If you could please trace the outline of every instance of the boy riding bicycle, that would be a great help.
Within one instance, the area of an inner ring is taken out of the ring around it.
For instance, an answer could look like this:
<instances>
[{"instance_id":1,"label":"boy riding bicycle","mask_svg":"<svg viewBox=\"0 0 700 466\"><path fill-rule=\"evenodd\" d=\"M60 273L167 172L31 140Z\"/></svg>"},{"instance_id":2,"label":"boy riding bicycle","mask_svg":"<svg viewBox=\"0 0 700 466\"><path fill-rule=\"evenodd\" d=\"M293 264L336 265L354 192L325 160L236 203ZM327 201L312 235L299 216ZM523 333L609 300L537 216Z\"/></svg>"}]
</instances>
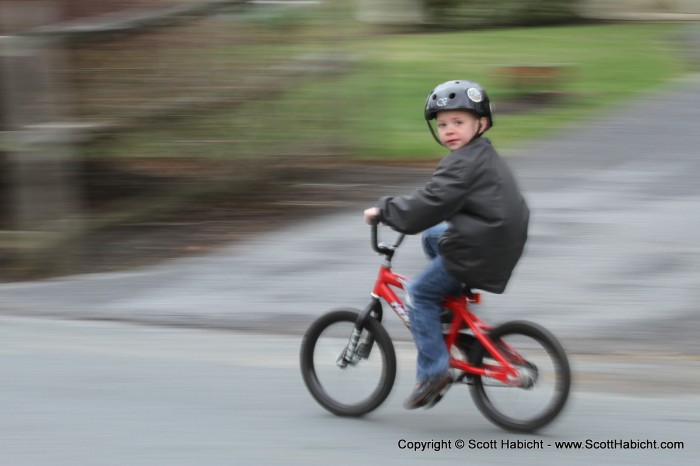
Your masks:
<instances>
[{"instance_id":1,"label":"boy riding bicycle","mask_svg":"<svg viewBox=\"0 0 700 466\"><path fill-rule=\"evenodd\" d=\"M452 152L440 162L429 181L409 195L381 198L376 206L365 210L364 215L367 224L376 218L399 232L410 234L422 233L423 249L431 261L409 284L407 298L412 333L417 349L417 384L404 405L408 410L428 405L453 381L449 373L449 354L444 342L440 318L443 296L460 294L462 285L495 293L502 293L522 253L527 237L529 210L510 170L497 153L487 138L481 137L493 124L490 102L485 90L477 83L469 81L449 81L437 86L429 95L423 112L433 137ZM431 125L432 119L437 121L437 134Z\"/></svg>"}]
</instances>

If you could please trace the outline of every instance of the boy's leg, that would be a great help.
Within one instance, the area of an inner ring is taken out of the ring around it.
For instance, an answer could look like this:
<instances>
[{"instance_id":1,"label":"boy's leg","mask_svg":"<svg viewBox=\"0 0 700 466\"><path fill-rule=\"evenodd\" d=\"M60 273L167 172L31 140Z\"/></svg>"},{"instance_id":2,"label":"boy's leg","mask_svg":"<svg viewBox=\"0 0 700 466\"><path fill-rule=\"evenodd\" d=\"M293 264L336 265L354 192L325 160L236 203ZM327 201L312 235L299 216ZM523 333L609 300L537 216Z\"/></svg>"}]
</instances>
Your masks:
<instances>
[{"instance_id":1,"label":"boy's leg","mask_svg":"<svg viewBox=\"0 0 700 466\"><path fill-rule=\"evenodd\" d=\"M448 227L448 223L443 222L424 231L422 235L422 246L425 253L430 259L433 259L439 255L439 239Z\"/></svg>"},{"instance_id":2,"label":"boy's leg","mask_svg":"<svg viewBox=\"0 0 700 466\"><path fill-rule=\"evenodd\" d=\"M460 289L460 281L446 270L440 256L436 256L430 263L410 284L408 291L409 297L407 301L410 314L411 329L418 352L417 361L417 380L420 386L440 379L444 379L449 368L449 354L444 343L440 315L442 308L441 304L445 295L454 293ZM406 403L406 407L417 407L421 405L420 394L416 390Z\"/></svg>"}]
</instances>

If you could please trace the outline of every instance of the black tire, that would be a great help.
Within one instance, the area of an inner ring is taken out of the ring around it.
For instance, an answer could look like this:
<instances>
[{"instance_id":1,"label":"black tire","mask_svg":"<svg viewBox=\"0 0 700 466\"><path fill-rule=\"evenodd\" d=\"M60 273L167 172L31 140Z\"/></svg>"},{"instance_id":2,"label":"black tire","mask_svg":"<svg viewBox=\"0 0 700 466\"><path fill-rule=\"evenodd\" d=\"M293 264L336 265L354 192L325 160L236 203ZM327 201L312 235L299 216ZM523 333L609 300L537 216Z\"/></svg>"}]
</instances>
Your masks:
<instances>
[{"instance_id":1,"label":"black tire","mask_svg":"<svg viewBox=\"0 0 700 466\"><path fill-rule=\"evenodd\" d=\"M361 416L375 409L385 401L393 387L396 374L396 359L394 347L386 330L375 318L369 318L359 340L364 343L369 335L373 340L372 349L368 358L362 358L356 365L350 364L343 368L339 367L336 363L337 358L341 355L350 338L359 313L356 309L341 309L327 313L315 321L306 332L301 346L300 361L302 377L309 391L319 404L329 411L340 416ZM363 380L365 370L372 369L371 381ZM337 376L343 379L334 387L332 383ZM354 399L344 399L341 392ZM364 394L361 389L364 383L365 387ZM324 348L329 349L322 354Z\"/></svg>"},{"instance_id":2,"label":"black tire","mask_svg":"<svg viewBox=\"0 0 700 466\"><path fill-rule=\"evenodd\" d=\"M498 326L489 333L491 340L497 343L505 341L529 363L522 367L529 372L532 385L524 388L503 385L485 377L477 376L470 388L472 397L476 405L483 415L496 425L507 430L517 432L533 432L552 422L562 410L568 398L571 384L570 366L565 352L558 340L547 330L536 324L523 321L514 321ZM475 365L480 366L489 356L481 344L477 344L472 351L471 357ZM529 414L524 413L529 409L525 404L537 401ZM551 381L551 389L545 385Z\"/></svg>"}]
</instances>

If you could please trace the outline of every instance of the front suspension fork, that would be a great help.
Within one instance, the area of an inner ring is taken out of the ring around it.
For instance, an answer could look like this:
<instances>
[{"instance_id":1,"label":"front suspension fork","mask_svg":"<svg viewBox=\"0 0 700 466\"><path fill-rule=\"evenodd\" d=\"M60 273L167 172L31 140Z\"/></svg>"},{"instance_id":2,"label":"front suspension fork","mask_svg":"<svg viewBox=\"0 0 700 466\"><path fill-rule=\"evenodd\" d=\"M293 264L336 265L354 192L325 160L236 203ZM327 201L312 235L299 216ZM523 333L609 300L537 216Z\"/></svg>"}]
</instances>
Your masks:
<instances>
[{"instance_id":1,"label":"front suspension fork","mask_svg":"<svg viewBox=\"0 0 700 466\"><path fill-rule=\"evenodd\" d=\"M373 318L381 322L383 315L383 310L379 298L373 297L370 302L359 315L347 346L337 361L337 365L342 368L350 364L354 365L358 363L360 359L364 359L368 358L374 343L374 338L371 333L367 333L365 337L360 341L361 335L368 319Z\"/></svg>"}]
</instances>

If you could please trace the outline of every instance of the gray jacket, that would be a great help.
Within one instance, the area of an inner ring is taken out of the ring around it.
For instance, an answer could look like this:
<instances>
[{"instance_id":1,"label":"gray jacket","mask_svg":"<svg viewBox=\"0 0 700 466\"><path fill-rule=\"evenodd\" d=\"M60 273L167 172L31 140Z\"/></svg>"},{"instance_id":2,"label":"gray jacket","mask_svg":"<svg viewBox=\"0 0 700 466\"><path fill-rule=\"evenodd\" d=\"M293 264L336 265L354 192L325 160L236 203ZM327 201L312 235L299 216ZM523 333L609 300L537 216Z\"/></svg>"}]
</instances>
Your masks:
<instances>
[{"instance_id":1,"label":"gray jacket","mask_svg":"<svg viewBox=\"0 0 700 466\"><path fill-rule=\"evenodd\" d=\"M527 237L529 210L510 170L494 149L488 139L479 137L449 155L441 161L427 184L409 195L381 198L378 205L381 211L380 218L382 222L403 233L416 234L445 220L450 225L440 240L441 255L448 271L452 273L470 287L496 293L502 293L523 250Z\"/></svg>"}]
</instances>

